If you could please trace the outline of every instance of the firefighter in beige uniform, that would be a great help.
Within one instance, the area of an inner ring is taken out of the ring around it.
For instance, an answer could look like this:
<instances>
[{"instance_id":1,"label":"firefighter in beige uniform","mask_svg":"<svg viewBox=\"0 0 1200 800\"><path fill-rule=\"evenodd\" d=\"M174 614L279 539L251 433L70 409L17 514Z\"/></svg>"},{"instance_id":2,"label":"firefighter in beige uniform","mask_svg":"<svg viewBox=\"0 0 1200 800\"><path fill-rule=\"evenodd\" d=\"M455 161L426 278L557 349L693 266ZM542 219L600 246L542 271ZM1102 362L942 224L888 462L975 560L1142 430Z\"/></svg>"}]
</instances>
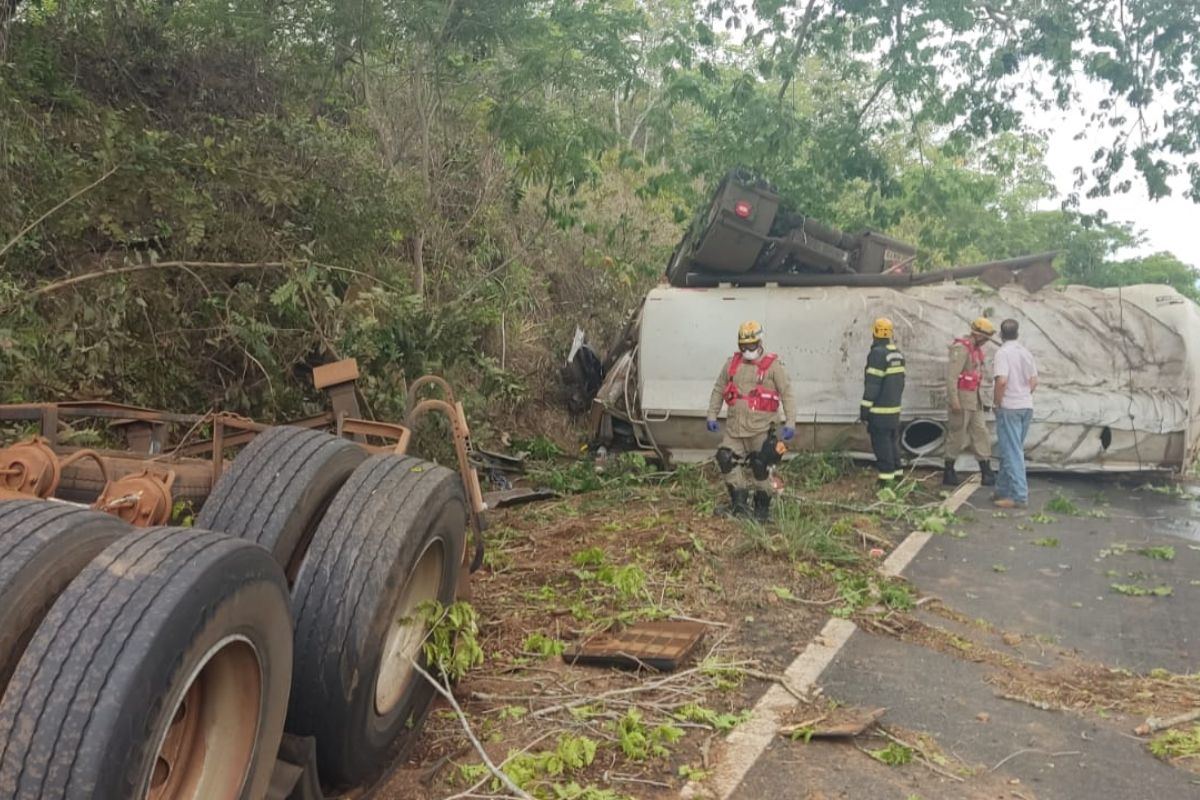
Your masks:
<instances>
[{"instance_id":1,"label":"firefighter in beige uniform","mask_svg":"<svg viewBox=\"0 0 1200 800\"><path fill-rule=\"evenodd\" d=\"M764 452L770 426L778 421L781 406L784 413L781 437L786 442L794 436L795 409L793 396L784 366L775 353L764 353L762 342L763 329L757 322L749 321L740 326L738 333L739 351L726 361L714 385L707 414L707 428L713 434L719 430L717 418L723 403L728 407L726 431L716 454L716 461L729 489L733 514L740 516L749 516L749 489L754 488L754 517L760 521L768 521L772 492L769 476L769 457ZM743 472L748 465L751 473L749 479Z\"/></svg>"},{"instance_id":2,"label":"firefighter in beige uniform","mask_svg":"<svg viewBox=\"0 0 1200 800\"><path fill-rule=\"evenodd\" d=\"M995 327L988 319L981 317L972 322L969 337L955 339L950 347L946 375L946 386L949 406L943 479L944 486L956 486L960 482L955 469L956 458L969 447L977 459L980 467L982 486L993 486L996 478L990 464L991 452L990 439L985 420L987 408L982 389L985 357L982 348L995 333Z\"/></svg>"}]
</instances>

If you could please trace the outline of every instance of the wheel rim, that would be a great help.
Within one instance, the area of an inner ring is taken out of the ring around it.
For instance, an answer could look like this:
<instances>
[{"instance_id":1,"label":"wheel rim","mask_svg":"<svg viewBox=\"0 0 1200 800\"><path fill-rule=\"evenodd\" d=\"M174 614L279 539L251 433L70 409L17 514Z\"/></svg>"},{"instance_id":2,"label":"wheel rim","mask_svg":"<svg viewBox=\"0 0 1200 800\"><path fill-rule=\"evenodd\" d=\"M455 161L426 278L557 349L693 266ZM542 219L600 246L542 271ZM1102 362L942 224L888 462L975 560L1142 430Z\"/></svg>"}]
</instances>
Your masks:
<instances>
[{"instance_id":1,"label":"wheel rim","mask_svg":"<svg viewBox=\"0 0 1200 800\"><path fill-rule=\"evenodd\" d=\"M441 541L435 541L425 549L409 577L385 639L381 664L375 688L375 711L380 716L385 716L394 710L401 700L414 672L413 660L417 658L426 635L426 626L418 610L423 603L437 600L442 578L444 556Z\"/></svg>"},{"instance_id":2,"label":"wheel rim","mask_svg":"<svg viewBox=\"0 0 1200 800\"><path fill-rule=\"evenodd\" d=\"M240 797L255 752L262 696L262 673L258 655L251 643L241 637L229 637L211 648L191 676L160 742L144 797L148 800L225 800Z\"/></svg>"}]
</instances>

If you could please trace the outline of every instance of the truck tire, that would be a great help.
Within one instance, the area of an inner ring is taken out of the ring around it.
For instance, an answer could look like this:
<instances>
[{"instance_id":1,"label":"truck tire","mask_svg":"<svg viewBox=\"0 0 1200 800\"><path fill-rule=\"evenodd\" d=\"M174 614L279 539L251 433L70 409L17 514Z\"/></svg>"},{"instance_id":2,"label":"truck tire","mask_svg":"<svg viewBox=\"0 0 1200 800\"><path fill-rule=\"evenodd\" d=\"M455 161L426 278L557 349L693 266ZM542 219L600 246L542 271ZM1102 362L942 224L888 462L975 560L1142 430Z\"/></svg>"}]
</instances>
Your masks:
<instances>
[{"instance_id":1,"label":"truck tire","mask_svg":"<svg viewBox=\"0 0 1200 800\"><path fill-rule=\"evenodd\" d=\"M266 793L284 723L291 670L291 622L285 578L270 554L256 545L216 533L188 528L154 528L123 536L94 559L56 601L27 648L0 704L0 731L9 732L0 742L0 793L15 800L260 800Z\"/></svg>"},{"instance_id":2,"label":"truck tire","mask_svg":"<svg viewBox=\"0 0 1200 800\"><path fill-rule=\"evenodd\" d=\"M291 581L294 577L316 526L333 497L366 456L365 451L351 442L325 432L288 426L278 426L260 433L237 457L219 480L195 521L196 526L256 542L272 553Z\"/></svg>"},{"instance_id":3,"label":"truck tire","mask_svg":"<svg viewBox=\"0 0 1200 800\"><path fill-rule=\"evenodd\" d=\"M8 683L23 652L41 621L59 595L96 555L115 540L132 530L128 524L114 516L47 501L30 499L0 502L0 697Z\"/></svg>"},{"instance_id":4,"label":"truck tire","mask_svg":"<svg viewBox=\"0 0 1200 800\"><path fill-rule=\"evenodd\" d=\"M287 731L316 738L319 774L329 788L359 787L375 780L415 739L433 696L433 688L412 668L411 657L420 661L425 625L415 621L420 603L434 599L448 606L454 600L465 544L467 507L459 475L450 470L412 457L372 456L358 468L334 500L316 532L293 589L293 609L296 619L296 659Z\"/></svg>"}]
</instances>

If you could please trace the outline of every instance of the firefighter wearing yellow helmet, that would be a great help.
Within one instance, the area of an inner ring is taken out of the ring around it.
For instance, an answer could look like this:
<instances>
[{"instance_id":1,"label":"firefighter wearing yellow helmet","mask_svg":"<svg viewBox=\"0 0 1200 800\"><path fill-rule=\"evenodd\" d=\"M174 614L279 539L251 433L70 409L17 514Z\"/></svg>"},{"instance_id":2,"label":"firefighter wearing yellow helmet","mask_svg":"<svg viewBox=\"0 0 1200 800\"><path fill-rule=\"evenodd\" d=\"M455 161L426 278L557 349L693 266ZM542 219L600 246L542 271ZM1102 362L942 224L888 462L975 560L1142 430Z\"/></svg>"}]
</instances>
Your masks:
<instances>
[{"instance_id":1,"label":"firefighter wearing yellow helmet","mask_svg":"<svg viewBox=\"0 0 1200 800\"><path fill-rule=\"evenodd\" d=\"M960 483L955 467L959 455L969 448L976 458L980 468L982 486L995 486L996 477L991 467L991 443L985 420L987 393L983 391L985 357L983 347L995 333L995 327L986 317L979 317L971 323L967 337L956 338L950 346L945 378L948 402L948 426L944 459L943 486L955 486Z\"/></svg>"},{"instance_id":2,"label":"firefighter wearing yellow helmet","mask_svg":"<svg viewBox=\"0 0 1200 800\"><path fill-rule=\"evenodd\" d=\"M782 440L787 441L794 437L795 404L785 367L776 354L763 351L763 327L755 320L740 325L738 332L738 350L725 363L716 379L707 412L707 430L713 434L719 431L718 415L723 405L727 407L726 428L715 459L727 485L734 516L750 516L750 488L754 489L753 514L761 523L769 520L772 491L770 479L771 454L765 452L773 446L768 437L772 424L780 420L780 410L783 414Z\"/></svg>"},{"instance_id":3,"label":"firefighter wearing yellow helmet","mask_svg":"<svg viewBox=\"0 0 1200 800\"><path fill-rule=\"evenodd\" d=\"M891 486L901 475L899 440L899 423L905 379L905 358L893 341L894 327L891 319L877 318L872 325L873 342L868 355L864 376L864 390L860 410L860 420L866 423L876 461L877 476L880 486Z\"/></svg>"}]
</instances>

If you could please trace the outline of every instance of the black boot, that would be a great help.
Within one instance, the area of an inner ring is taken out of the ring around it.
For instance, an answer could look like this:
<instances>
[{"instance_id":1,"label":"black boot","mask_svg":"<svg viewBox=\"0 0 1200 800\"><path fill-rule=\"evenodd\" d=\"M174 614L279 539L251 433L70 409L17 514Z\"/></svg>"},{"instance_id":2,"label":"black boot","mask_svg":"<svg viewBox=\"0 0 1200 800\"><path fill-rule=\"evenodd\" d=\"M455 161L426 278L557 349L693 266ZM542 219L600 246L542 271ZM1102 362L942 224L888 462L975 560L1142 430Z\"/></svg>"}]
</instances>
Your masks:
<instances>
[{"instance_id":1,"label":"black boot","mask_svg":"<svg viewBox=\"0 0 1200 800\"><path fill-rule=\"evenodd\" d=\"M749 503L749 490L745 489L737 489L728 485L730 500L730 507L728 515L732 517L749 517L751 513Z\"/></svg>"},{"instance_id":2,"label":"black boot","mask_svg":"<svg viewBox=\"0 0 1200 800\"><path fill-rule=\"evenodd\" d=\"M770 492L760 490L756 490L754 494L754 519L760 523L765 524L770 521L770 507L772 499Z\"/></svg>"},{"instance_id":3,"label":"black boot","mask_svg":"<svg viewBox=\"0 0 1200 800\"><path fill-rule=\"evenodd\" d=\"M980 460L979 463L981 474L981 486L994 486L996 482L996 475L990 464L990 460Z\"/></svg>"},{"instance_id":4,"label":"black boot","mask_svg":"<svg viewBox=\"0 0 1200 800\"><path fill-rule=\"evenodd\" d=\"M942 486L958 486L960 482L955 469L955 460L946 459L944 463L943 479Z\"/></svg>"}]
</instances>

